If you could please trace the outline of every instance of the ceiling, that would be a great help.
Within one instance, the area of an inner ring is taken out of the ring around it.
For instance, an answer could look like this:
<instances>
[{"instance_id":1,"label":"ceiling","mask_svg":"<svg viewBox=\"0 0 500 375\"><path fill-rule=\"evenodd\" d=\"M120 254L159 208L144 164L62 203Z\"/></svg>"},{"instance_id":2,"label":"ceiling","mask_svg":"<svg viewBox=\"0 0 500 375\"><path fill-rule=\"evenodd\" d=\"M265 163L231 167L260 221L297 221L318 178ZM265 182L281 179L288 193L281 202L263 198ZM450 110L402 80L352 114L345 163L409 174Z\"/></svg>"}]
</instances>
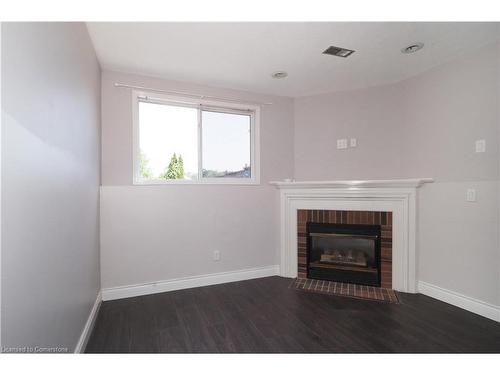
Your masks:
<instances>
[{"instance_id":1,"label":"ceiling","mask_svg":"<svg viewBox=\"0 0 500 375\"><path fill-rule=\"evenodd\" d=\"M499 39L499 23L279 23L131 23L88 23L88 29L103 69L150 75L175 80L277 95L295 97L335 91L356 89L392 83L411 77L449 60L468 50L478 48ZM323 55L322 51L331 45L352 49L357 51L348 58ZM401 54L400 49L414 42L425 42L425 48L411 55ZM289 77L282 79L273 79L270 74L280 70L288 71Z\"/></svg>"}]
</instances>

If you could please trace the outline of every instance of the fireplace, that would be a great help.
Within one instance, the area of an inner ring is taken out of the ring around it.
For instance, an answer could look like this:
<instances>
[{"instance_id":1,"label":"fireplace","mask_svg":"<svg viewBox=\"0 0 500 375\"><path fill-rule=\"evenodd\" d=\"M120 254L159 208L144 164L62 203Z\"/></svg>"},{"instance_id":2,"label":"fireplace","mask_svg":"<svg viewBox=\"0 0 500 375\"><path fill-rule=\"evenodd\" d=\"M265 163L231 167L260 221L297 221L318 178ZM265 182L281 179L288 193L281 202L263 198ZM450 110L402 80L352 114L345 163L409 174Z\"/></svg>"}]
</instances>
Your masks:
<instances>
[{"instance_id":1,"label":"fireplace","mask_svg":"<svg viewBox=\"0 0 500 375\"><path fill-rule=\"evenodd\" d=\"M307 240L307 278L376 286L381 286L381 225L345 224L340 224L308 222L306 226Z\"/></svg>"}]
</instances>

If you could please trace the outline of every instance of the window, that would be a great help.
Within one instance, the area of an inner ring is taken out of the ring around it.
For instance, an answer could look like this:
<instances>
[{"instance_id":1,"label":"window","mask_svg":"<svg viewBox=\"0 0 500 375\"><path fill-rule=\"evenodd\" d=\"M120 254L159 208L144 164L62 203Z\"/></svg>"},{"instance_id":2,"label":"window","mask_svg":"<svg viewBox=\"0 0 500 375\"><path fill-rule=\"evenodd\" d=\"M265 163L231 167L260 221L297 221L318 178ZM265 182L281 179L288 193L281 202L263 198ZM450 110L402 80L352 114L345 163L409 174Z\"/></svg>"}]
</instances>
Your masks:
<instances>
[{"instance_id":1,"label":"window","mask_svg":"<svg viewBox=\"0 0 500 375\"><path fill-rule=\"evenodd\" d=\"M156 95L152 97L142 93L134 92L134 183L141 184L196 183L228 183L251 184L259 182L257 156L258 127L257 122L258 107L218 103L213 101L196 101Z\"/></svg>"}]
</instances>

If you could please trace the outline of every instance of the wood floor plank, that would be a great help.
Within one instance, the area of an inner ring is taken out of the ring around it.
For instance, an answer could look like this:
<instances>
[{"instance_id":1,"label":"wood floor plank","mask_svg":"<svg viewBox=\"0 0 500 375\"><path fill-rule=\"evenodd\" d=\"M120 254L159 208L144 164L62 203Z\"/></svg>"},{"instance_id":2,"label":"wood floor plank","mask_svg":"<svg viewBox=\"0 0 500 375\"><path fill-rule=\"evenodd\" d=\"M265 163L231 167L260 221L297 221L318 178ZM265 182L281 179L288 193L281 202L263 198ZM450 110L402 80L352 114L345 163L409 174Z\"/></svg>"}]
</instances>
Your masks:
<instances>
[{"instance_id":1,"label":"wood floor plank","mask_svg":"<svg viewBox=\"0 0 500 375\"><path fill-rule=\"evenodd\" d=\"M190 353L421 353L500 352L500 323L493 321L423 295L400 294L402 304L393 304L320 294L300 292L289 287L291 280L278 277L270 277L260 279L224 284L119 300L103 302L86 349L87 353Z\"/></svg>"}]
</instances>

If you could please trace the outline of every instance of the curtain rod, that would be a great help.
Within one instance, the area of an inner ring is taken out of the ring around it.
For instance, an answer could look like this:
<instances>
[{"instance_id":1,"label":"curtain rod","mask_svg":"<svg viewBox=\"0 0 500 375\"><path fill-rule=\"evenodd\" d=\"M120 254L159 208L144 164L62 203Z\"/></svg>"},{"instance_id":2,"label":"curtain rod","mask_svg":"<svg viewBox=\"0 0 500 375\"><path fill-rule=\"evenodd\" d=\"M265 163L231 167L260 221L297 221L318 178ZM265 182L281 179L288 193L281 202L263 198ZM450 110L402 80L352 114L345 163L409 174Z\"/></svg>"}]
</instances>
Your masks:
<instances>
[{"instance_id":1,"label":"curtain rod","mask_svg":"<svg viewBox=\"0 0 500 375\"><path fill-rule=\"evenodd\" d=\"M227 98L211 96L207 95L191 94L186 92L157 89L140 86L137 86L119 83L115 83L114 86L118 88L126 88L143 90L176 95L188 97L192 98L203 99L216 100L228 102L247 104L266 105L271 105L274 103L268 102L262 102L243 100L238 100Z\"/></svg>"}]
</instances>

